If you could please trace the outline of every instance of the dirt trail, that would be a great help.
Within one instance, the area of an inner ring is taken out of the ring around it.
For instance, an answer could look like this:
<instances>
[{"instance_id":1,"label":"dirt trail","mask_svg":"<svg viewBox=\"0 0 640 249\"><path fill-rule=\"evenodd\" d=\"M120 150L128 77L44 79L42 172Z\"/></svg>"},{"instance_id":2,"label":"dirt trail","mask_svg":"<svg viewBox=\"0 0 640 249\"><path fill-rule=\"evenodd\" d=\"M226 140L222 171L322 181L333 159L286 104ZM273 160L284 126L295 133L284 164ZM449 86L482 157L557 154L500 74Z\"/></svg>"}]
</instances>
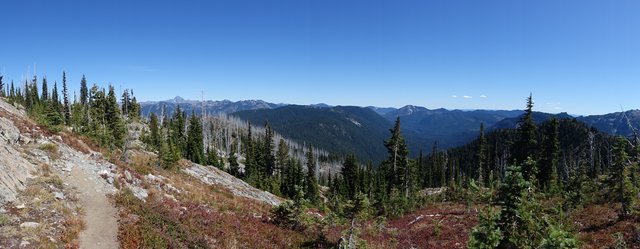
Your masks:
<instances>
[{"instance_id":1,"label":"dirt trail","mask_svg":"<svg viewBox=\"0 0 640 249\"><path fill-rule=\"evenodd\" d=\"M85 229L81 232L79 237L80 241L80 248L120 248L117 239L118 226L117 221L117 210L109 201L103 192L99 190L99 187L95 180L90 179L90 175L83 169L79 167L73 167L66 182L77 188L79 194L78 196L85 212Z\"/></svg>"}]
</instances>

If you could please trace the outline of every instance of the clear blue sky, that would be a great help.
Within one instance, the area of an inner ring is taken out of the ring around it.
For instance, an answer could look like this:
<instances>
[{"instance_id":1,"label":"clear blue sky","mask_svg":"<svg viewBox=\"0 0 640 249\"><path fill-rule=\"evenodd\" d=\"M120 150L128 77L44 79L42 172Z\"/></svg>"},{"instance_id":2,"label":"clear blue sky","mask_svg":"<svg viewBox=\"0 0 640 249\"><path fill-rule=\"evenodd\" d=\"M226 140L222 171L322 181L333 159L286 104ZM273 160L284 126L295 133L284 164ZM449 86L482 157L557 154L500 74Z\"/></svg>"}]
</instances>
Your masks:
<instances>
[{"instance_id":1,"label":"clear blue sky","mask_svg":"<svg viewBox=\"0 0 640 249\"><path fill-rule=\"evenodd\" d=\"M595 114L640 108L640 0L604 1L517 1L455 1L385 1L307 0L273 1L265 0L193 1L3 1L0 10L0 68L8 79L20 80L35 63L39 75L47 74L49 81L60 81L62 69L67 70L73 90L77 88L81 75L86 74L89 82L133 89L140 100L161 100L179 96L198 100L202 89L206 99L262 99L272 102L307 104L322 102L335 105L370 105L399 107L410 103L430 108L495 109L521 109L529 92L533 92L537 111Z\"/></svg>"}]
</instances>

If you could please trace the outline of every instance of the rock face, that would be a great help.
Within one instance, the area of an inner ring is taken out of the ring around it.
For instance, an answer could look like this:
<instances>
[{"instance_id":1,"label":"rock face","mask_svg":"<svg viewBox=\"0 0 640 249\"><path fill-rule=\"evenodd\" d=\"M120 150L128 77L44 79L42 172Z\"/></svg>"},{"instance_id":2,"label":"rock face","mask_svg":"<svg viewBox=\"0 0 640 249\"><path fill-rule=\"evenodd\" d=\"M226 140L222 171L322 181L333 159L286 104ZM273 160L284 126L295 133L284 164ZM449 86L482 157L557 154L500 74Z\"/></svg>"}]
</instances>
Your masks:
<instances>
[{"instance_id":1,"label":"rock face","mask_svg":"<svg viewBox=\"0 0 640 249\"><path fill-rule=\"evenodd\" d=\"M225 172L214 167L207 167L193 163L190 168L183 169L184 172L192 176L209 185L218 185L226 188L234 194L234 195L248 198L272 205L278 205L283 201L280 198L268 192L257 189L251 186L245 182Z\"/></svg>"},{"instance_id":2,"label":"rock face","mask_svg":"<svg viewBox=\"0 0 640 249\"><path fill-rule=\"evenodd\" d=\"M15 200L17 191L24 189L26 180L31 176L30 172L33 172L35 168L33 164L26 160L16 146L22 140L26 140L26 135L21 135L20 131L9 118L10 116L25 115L14 107L5 102L0 100L0 204Z\"/></svg>"}]
</instances>

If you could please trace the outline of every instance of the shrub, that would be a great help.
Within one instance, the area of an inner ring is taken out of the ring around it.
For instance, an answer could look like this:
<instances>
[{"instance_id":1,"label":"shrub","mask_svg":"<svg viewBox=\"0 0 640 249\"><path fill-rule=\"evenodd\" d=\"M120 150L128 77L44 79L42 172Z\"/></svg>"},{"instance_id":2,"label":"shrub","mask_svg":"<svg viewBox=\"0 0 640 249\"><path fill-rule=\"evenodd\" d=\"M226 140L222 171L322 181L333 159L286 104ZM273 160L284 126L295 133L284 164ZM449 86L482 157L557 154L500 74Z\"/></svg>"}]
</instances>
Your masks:
<instances>
[{"instance_id":1,"label":"shrub","mask_svg":"<svg viewBox=\"0 0 640 249\"><path fill-rule=\"evenodd\" d=\"M502 237L502 233L497 223L499 217L498 213L494 211L489 206L484 212L480 214L479 219L479 224L473 228L468 244L468 248L476 248L483 249L496 248L500 242Z\"/></svg>"},{"instance_id":2,"label":"shrub","mask_svg":"<svg viewBox=\"0 0 640 249\"><path fill-rule=\"evenodd\" d=\"M285 228L297 230L302 228L302 224L299 220L302 212L300 206L290 201L286 201L275 207L271 210L272 218L272 222L277 225Z\"/></svg>"},{"instance_id":3,"label":"shrub","mask_svg":"<svg viewBox=\"0 0 640 249\"><path fill-rule=\"evenodd\" d=\"M572 234L567 231L563 230L560 226L552 225L549 229L548 235L542 240L539 248L544 249L562 248L571 249L575 249L579 248L577 239Z\"/></svg>"}]
</instances>

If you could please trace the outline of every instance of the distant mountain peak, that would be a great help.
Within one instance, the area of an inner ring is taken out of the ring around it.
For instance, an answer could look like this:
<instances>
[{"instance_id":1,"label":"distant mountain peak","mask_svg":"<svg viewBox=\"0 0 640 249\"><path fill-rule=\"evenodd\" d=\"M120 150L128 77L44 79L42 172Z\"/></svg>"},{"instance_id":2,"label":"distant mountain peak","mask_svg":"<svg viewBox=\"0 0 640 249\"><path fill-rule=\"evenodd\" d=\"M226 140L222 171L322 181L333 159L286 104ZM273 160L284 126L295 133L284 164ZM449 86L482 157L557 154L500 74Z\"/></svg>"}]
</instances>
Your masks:
<instances>
[{"instance_id":1,"label":"distant mountain peak","mask_svg":"<svg viewBox=\"0 0 640 249\"><path fill-rule=\"evenodd\" d=\"M185 99L179 96L177 96L173 98L172 101L176 103L180 103L185 102Z\"/></svg>"}]
</instances>

